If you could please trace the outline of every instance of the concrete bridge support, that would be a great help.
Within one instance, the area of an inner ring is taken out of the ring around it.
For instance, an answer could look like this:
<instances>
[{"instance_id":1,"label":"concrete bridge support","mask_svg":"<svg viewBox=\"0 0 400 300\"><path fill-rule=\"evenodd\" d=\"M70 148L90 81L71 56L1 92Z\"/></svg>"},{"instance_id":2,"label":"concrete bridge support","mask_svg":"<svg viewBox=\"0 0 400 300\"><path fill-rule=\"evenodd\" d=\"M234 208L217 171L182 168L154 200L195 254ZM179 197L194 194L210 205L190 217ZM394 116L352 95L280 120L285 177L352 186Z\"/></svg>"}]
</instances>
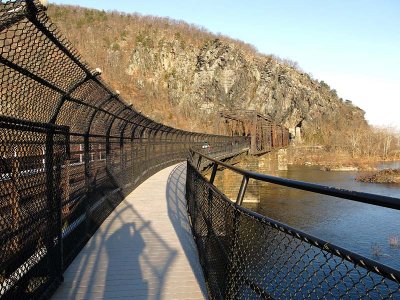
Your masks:
<instances>
[{"instance_id":1,"label":"concrete bridge support","mask_svg":"<svg viewBox=\"0 0 400 300\"><path fill-rule=\"evenodd\" d=\"M238 167L256 172L277 176L277 171L284 171L288 169L288 153L287 149L279 149L279 150L268 153L262 156L248 156L242 159L237 165ZM236 199L241 183L241 176L238 174L228 170L224 170L223 172L218 172L215 181L215 185L229 198L234 201ZM260 203L262 196L262 191L263 187L268 188L266 183L258 181L250 180L247 187L243 202L246 203Z\"/></svg>"}]
</instances>

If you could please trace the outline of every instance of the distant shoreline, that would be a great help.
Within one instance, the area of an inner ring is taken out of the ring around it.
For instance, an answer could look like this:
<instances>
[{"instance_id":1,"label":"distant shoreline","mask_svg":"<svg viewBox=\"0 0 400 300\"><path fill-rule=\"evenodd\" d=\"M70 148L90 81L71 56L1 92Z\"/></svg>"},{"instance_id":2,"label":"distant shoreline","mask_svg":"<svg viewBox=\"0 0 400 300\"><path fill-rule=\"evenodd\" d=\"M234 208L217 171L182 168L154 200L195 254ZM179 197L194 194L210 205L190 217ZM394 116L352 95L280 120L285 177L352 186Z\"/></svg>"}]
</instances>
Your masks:
<instances>
[{"instance_id":1,"label":"distant shoreline","mask_svg":"<svg viewBox=\"0 0 400 300\"><path fill-rule=\"evenodd\" d=\"M322 148L313 148L313 150L302 150L305 148L300 148L294 147L289 154L288 160L291 165L315 166L320 167L321 171L346 171L369 172L379 172L377 165L381 163L394 162L400 162L400 157L395 156L384 159L381 157L352 157L348 153L339 151L333 152L329 152Z\"/></svg>"},{"instance_id":2,"label":"distant shoreline","mask_svg":"<svg viewBox=\"0 0 400 300\"><path fill-rule=\"evenodd\" d=\"M358 175L356 179L356 180L361 182L376 183L393 183L400 184L400 169L385 169L375 172L370 172Z\"/></svg>"}]
</instances>

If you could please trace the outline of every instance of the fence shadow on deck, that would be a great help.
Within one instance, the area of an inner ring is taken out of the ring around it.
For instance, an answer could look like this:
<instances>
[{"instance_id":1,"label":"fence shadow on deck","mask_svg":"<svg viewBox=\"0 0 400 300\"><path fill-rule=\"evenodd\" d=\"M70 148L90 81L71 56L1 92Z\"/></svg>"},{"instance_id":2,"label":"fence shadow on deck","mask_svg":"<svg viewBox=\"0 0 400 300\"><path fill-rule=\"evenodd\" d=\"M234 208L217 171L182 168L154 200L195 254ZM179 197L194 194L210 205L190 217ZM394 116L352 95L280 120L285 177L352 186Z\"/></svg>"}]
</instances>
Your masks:
<instances>
[{"instance_id":1,"label":"fence shadow on deck","mask_svg":"<svg viewBox=\"0 0 400 300\"><path fill-rule=\"evenodd\" d=\"M54 299L82 299L101 298L105 299L118 298L129 298L134 294L136 299L160 299L166 277L169 269L176 257L176 250L169 246L152 227L151 222L144 219L125 198L118 207L114 210L70 266L65 274L65 281L54 295ZM149 243L163 249L163 256L151 257L152 249L148 248Z\"/></svg>"}]
</instances>

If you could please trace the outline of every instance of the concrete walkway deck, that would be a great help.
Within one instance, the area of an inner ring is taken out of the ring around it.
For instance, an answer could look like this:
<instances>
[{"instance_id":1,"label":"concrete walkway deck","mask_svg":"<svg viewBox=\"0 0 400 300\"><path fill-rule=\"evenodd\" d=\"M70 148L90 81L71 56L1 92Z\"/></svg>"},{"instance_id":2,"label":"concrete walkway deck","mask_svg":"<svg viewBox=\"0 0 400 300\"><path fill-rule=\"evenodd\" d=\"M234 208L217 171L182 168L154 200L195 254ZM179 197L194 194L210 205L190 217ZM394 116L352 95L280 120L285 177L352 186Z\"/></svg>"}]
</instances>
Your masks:
<instances>
[{"instance_id":1,"label":"concrete walkway deck","mask_svg":"<svg viewBox=\"0 0 400 300\"><path fill-rule=\"evenodd\" d=\"M191 233L186 210L186 202L184 194L186 171L186 164L179 164L165 169L152 176L130 194L126 198L110 215L64 273L65 280L56 292L53 299L203 299L207 297L205 283L198 257L197 251Z\"/></svg>"}]
</instances>

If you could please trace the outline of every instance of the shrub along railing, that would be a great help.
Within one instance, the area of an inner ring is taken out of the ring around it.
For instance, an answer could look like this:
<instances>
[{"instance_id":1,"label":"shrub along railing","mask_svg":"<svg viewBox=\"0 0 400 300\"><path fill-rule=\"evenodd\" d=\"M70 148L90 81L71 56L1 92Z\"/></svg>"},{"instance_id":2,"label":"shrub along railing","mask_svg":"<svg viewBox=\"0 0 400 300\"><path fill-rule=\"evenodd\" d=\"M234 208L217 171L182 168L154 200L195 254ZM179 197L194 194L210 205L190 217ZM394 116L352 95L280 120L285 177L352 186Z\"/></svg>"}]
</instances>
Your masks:
<instances>
[{"instance_id":1,"label":"shrub along railing","mask_svg":"<svg viewBox=\"0 0 400 300\"><path fill-rule=\"evenodd\" d=\"M241 206L249 180L258 180L284 186L398 210L400 209L400 199L339 189L303 182L270 176L243 170L215 159L199 151L192 150L187 166L187 175L186 194L192 227L209 290L212 299L388 299L400 299L400 271L389 267L305 233L296 229L249 210ZM228 169L241 175L243 180L235 203L227 198L213 183L217 172L222 169ZM203 176L208 172L210 179Z\"/></svg>"},{"instance_id":2,"label":"shrub along railing","mask_svg":"<svg viewBox=\"0 0 400 300\"><path fill-rule=\"evenodd\" d=\"M172 128L156 122L137 112L99 78L100 70L92 70L82 60L77 52L50 21L39 1L2 1L0 5L0 237L0 298L30 299L48 295L62 279L62 273L93 233L126 194L155 172L167 166L186 159L190 146L201 145L205 140L213 147L239 144L245 148L250 144L247 138L236 138L189 132Z\"/></svg>"}]
</instances>

